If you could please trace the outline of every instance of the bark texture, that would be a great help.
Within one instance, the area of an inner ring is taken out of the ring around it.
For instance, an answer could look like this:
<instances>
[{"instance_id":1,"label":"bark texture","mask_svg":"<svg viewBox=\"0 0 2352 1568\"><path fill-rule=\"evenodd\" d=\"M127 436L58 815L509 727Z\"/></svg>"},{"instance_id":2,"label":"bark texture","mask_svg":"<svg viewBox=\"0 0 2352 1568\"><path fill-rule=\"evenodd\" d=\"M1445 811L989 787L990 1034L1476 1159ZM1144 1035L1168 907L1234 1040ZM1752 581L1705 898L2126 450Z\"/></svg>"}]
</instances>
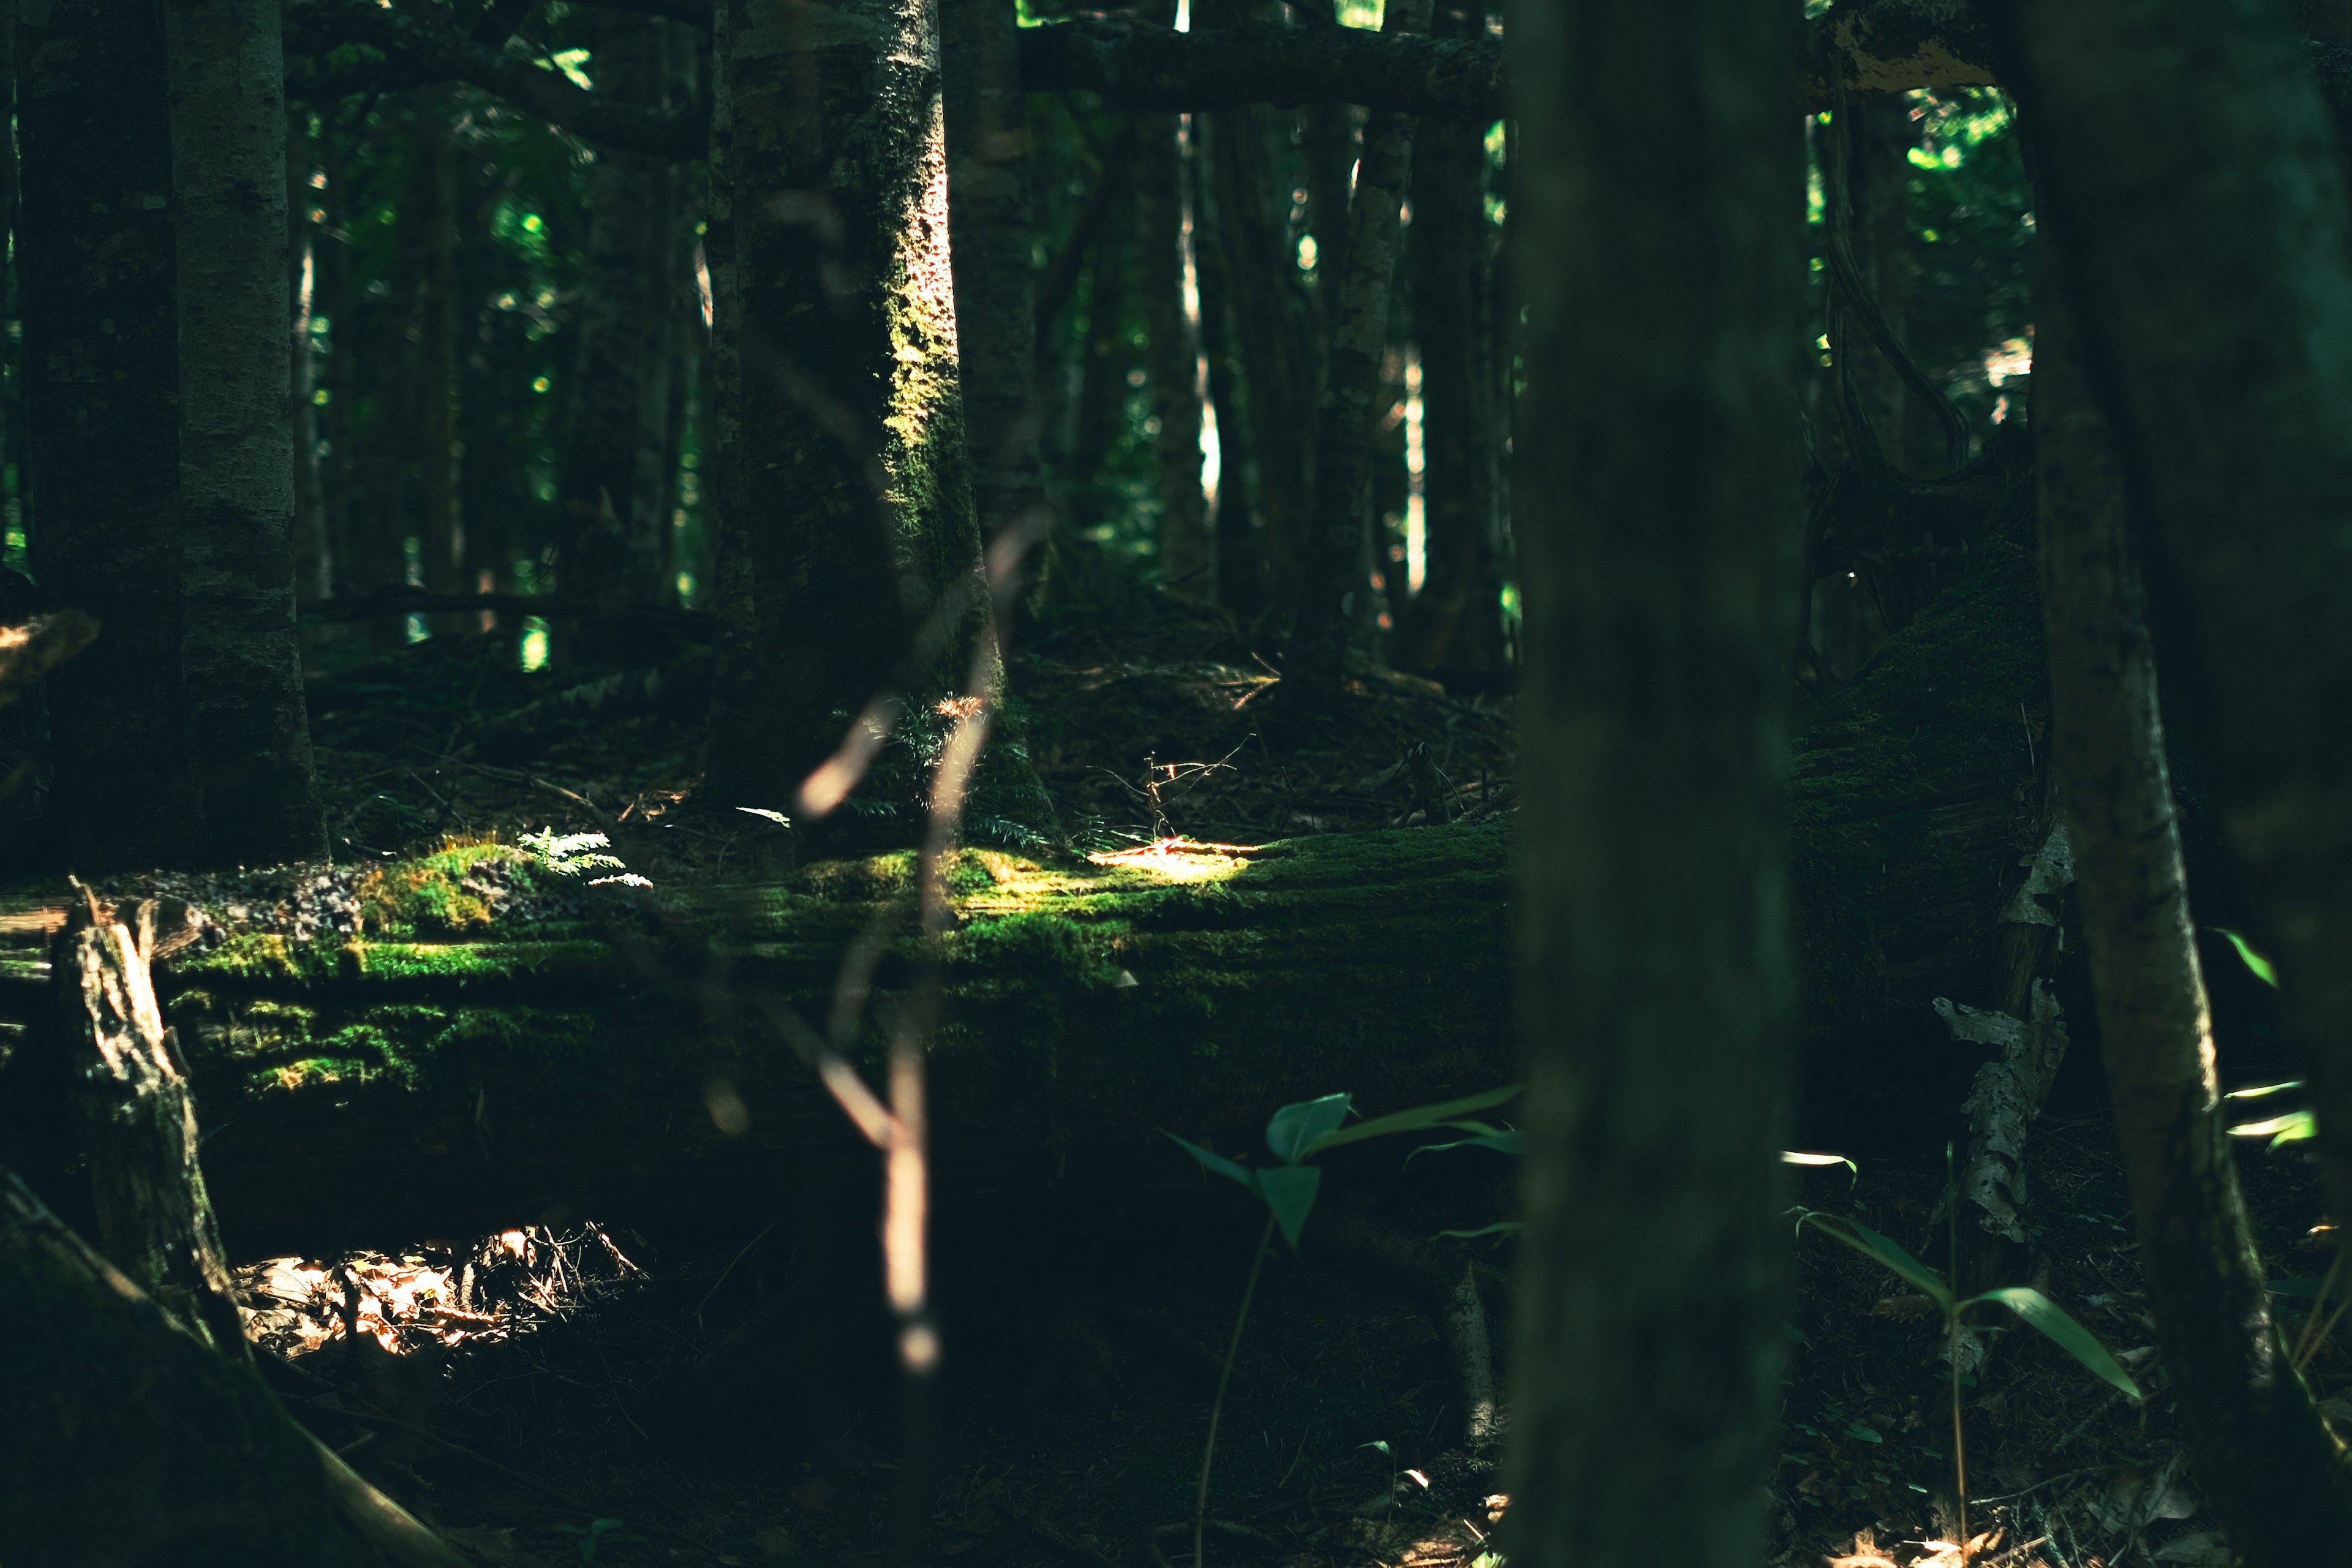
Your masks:
<instances>
[{"instance_id":1,"label":"bark texture","mask_svg":"<svg viewBox=\"0 0 2352 1568\"><path fill-rule=\"evenodd\" d=\"M33 570L56 604L87 613L100 624L98 641L51 676L50 721L56 766L48 806L71 866L85 870L189 864L200 851L204 810L182 678L179 410L170 120L161 12L142 0L95 0L20 18L19 124L24 186L18 256L26 294L24 357Z\"/></svg>"},{"instance_id":2,"label":"bark texture","mask_svg":"<svg viewBox=\"0 0 2352 1568\"><path fill-rule=\"evenodd\" d=\"M667 465L681 258L677 210L677 175L667 159L656 153L609 148L599 154L589 177L591 216L587 277L576 319L579 342L573 379L572 421L559 479L561 499L572 532L562 558L564 591L614 612L659 604L669 597L664 571L672 469ZM597 82L638 102L659 103L670 87L671 23L603 10L593 21ZM590 634L583 652L627 659L645 651L612 636Z\"/></svg>"},{"instance_id":3,"label":"bark texture","mask_svg":"<svg viewBox=\"0 0 2352 1568\"><path fill-rule=\"evenodd\" d=\"M59 1221L13 1175L0 1170L0 1391L11 1415L0 1427L0 1557L21 1568L287 1568L322 1562L364 1568L461 1568L463 1558L294 1425L251 1369L213 1352Z\"/></svg>"},{"instance_id":4,"label":"bark texture","mask_svg":"<svg viewBox=\"0 0 2352 1568\"><path fill-rule=\"evenodd\" d=\"M1520 870L1520 1016L1529 1055L1524 1213L1510 1448L1510 1554L1533 1568L1753 1564L1762 1549L1764 1479L1780 1398L1785 1233L1776 1160L1793 1099L1793 974L1783 842L1785 618L1798 533L1791 402L1802 163L1787 89L1793 29L1746 0L1688 0L1639 6L1583 0L1516 6L1509 16L1524 161L1514 174L1515 278L1528 311L1515 498L1527 603Z\"/></svg>"},{"instance_id":5,"label":"bark texture","mask_svg":"<svg viewBox=\"0 0 2352 1568\"><path fill-rule=\"evenodd\" d=\"M835 752L870 700L893 689L921 703L963 685L973 638L985 614L960 392L936 14L927 0L822 0L803 9L729 0L718 14L718 88L709 253L719 321L715 367L721 551L750 563L748 591L728 612L740 627L720 641L707 788L716 799L814 815L794 799L803 781Z\"/></svg>"},{"instance_id":6,"label":"bark texture","mask_svg":"<svg viewBox=\"0 0 2352 1568\"><path fill-rule=\"evenodd\" d=\"M312 767L295 619L293 452L287 414L289 387L286 132L279 6L272 0L171 0L162 8L170 58L181 417L179 460L184 675L205 803L203 857L215 865L273 864L323 856L326 836Z\"/></svg>"},{"instance_id":7,"label":"bark texture","mask_svg":"<svg viewBox=\"0 0 2352 1568\"><path fill-rule=\"evenodd\" d=\"M2200 1489L2252 1568L2323 1560L2352 1532L2352 1468L2315 1409L2275 1331L2221 1116L2210 1016L2196 949L2158 699L2157 672L2133 552L2124 476L2085 370L2073 308L2059 287L2048 287L2037 309L2033 391L2054 739L2066 800L2110 1093L2167 1369L2183 1404L2183 1428Z\"/></svg>"},{"instance_id":8,"label":"bark texture","mask_svg":"<svg viewBox=\"0 0 2352 1568\"><path fill-rule=\"evenodd\" d=\"M2352 594L2352 289L2347 199L2326 114L2281 11L2254 0L2199 5L2156 0L2031 0L1998 11L2021 65L2014 81L2037 152L2042 199L2063 236L2061 260L2081 313L2092 378L2112 416L2127 491L2160 542L2159 589L2179 605L2192 646L2203 751L2256 935L2278 963L2283 1017L2310 1079L2331 1209L2352 1214L2352 646L2341 624ZM2128 131L2117 117L2153 99L2170 111Z\"/></svg>"},{"instance_id":9,"label":"bark texture","mask_svg":"<svg viewBox=\"0 0 2352 1568\"><path fill-rule=\"evenodd\" d=\"M196 1336L233 1361L248 1360L243 1325L197 1157L198 1134L193 1099L159 1008L149 969L154 936L152 903L143 909L140 934L84 907L72 914L53 960L69 1097L90 1175L101 1242L114 1263Z\"/></svg>"},{"instance_id":10,"label":"bark texture","mask_svg":"<svg viewBox=\"0 0 2352 1568\"><path fill-rule=\"evenodd\" d=\"M1412 115L1378 111L1368 121L1347 218L1348 244L1337 272L1323 272L1328 336L1317 426L1316 485L1293 635L1277 699L1286 709L1326 710L1339 699L1346 676L1346 658L1371 590L1369 538L1373 423L1382 392L1381 367L1388 347L1391 287L1402 241L1400 216L1411 179L1416 122ZM1384 12L1383 33L1424 33L1430 17L1428 0L1393 0Z\"/></svg>"}]
</instances>

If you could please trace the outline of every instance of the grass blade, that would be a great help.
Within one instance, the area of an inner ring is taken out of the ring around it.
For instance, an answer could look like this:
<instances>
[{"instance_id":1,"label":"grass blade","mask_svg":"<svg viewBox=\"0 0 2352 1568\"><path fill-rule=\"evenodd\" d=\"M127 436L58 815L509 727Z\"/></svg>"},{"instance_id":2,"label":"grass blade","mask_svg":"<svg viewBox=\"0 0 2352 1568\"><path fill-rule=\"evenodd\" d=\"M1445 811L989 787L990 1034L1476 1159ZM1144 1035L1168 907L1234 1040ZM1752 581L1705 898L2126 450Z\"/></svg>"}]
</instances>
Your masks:
<instances>
[{"instance_id":1,"label":"grass blade","mask_svg":"<svg viewBox=\"0 0 2352 1568\"><path fill-rule=\"evenodd\" d=\"M2075 1358L2082 1364L2138 1403L2144 1396L2132 1377L2093 1333L2041 1292L2029 1287L2012 1287L1990 1290L1971 1299L1971 1302L1989 1301L2003 1304Z\"/></svg>"}]
</instances>

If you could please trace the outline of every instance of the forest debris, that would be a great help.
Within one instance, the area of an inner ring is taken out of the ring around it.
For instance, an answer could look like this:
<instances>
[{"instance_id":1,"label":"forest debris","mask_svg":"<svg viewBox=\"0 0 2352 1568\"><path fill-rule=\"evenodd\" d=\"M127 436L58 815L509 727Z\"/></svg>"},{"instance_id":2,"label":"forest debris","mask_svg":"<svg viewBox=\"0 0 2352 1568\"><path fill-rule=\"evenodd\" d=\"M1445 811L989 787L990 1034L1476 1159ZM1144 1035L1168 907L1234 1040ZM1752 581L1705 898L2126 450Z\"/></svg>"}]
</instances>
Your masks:
<instances>
[{"instance_id":1,"label":"forest debris","mask_svg":"<svg viewBox=\"0 0 2352 1568\"><path fill-rule=\"evenodd\" d=\"M2024 1152L2032 1123L2038 1117L2068 1043L2063 1014L2043 980L2033 980L2031 1021L2022 1021L2005 1014L1972 1008L1938 996L1933 1005L1956 1039L2000 1047L2003 1055L1980 1068L1961 1108L1972 1129L1972 1157L1959 1182L1962 1194L1981 1211L1981 1225L2016 1243L2025 1242L2019 1214L2025 1202Z\"/></svg>"},{"instance_id":2,"label":"forest debris","mask_svg":"<svg viewBox=\"0 0 2352 1568\"><path fill-rule=\"evenodd\" d=\"M2056 910L2043 900L2056 900L2075 880L2071 846L2063 819L2053 825L2039 852L2021 861L2029 873L2000 916L2002 922L2057 926L2060 922Z\"/></svg>"}]
</instances>

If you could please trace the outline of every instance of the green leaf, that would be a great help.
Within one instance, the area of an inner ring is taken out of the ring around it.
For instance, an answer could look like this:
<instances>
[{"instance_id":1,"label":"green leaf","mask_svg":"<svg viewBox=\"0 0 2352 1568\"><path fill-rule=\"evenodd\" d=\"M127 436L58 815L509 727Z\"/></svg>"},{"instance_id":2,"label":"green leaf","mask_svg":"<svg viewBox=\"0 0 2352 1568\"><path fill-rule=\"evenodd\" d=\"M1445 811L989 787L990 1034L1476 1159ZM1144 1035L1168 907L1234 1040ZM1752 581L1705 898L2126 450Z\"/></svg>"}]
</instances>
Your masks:
<instances>
[{"instance_id":1,"label":"green leaf","mask_svg":"<svg viewBox=\"0 0 2352 1568\"><path fill-rule=\"evenodd\" d=\"M2304 1080L2286 1080L2281 1082L2248 1087L2228 1092L2222 1097L2227 1100L2249 1100L2263 1098L2305 1087Z\"/></svg>"},{"instance_id":2,"label":"green leaf","mask_svg":"<svg viewBox=\"0 0 2352 1568\"><path fill-rule=\"evenodd\" d=\"M2315 1136L2315 1121L2310 1110L2297 1110L2275 1118L2231 1127L2228 1130L2233 1137L2270 1137L2269 1147L2275 1148L2284 1144L2310 1140Z\"/></svg>"},{"instance_id":3,"label":"green leaf","mask_svg":"<svg viewBox=\"0 0 2352 1568\"><path fill-rule=\"evenodd\" d=\"M1519 1086L1514 1085L1456 1100L1398 1111L1327 1133L1304 1152L1307 1157L1338 1146L1397 1132L1419 1131L1451 1123L1456 1119L1506 1103L1520 1092Z\"/></svg>"},{"instance_id":4,"label":"green leaf","mask_svg":"<svg viewBox=\"0 0 2352 1568\"><path fill-rule=\"evenodd\" d=\"M1313 1207L1322 1173L1318 1167L1300 1165L1286 1165L1256 1173L1258 1191L1290 1246L1296 1250L1300 1235Z\"/></svg>"},{"instance_id":5,"label":"green leaf","mask_svg":"<svg viewBox=\"0 0 2352 1568\"><path fill-rule=\"evenodd\" d=\"M1884 1444L1884 1436L1876 1430L1859 1421L1850 1422L1845 1429L1848 1436L1874 1444Z\"/></svg>"},{"instance_id":6,"label":"green leaf","mask_svg":"<svg viewBox=\"0 0 2352 1568\"><path fill-rule=\"evenodd\" d=\"M2275 969L2272 963L2253 950L2238 932L2223 928L2210 928L2230 942L2245 965L2259 979L2274 989L2278 984Z\"/></svg>"},{"instance_id":7,"label":"green leaf","mask_svg":"<svg viewBox=\"0 0 2352 1568\"><path fill-rule=\"evenodd\" d=\"M1469 1138L1418 1147L1406 1157L1408 1161L1421 1153L1444 1151L1463 1147L1479 1147L1515 1156L1524 1153L1524 1135L1516 1128L1497 1128L1480 1121L1454 1121L1444 1124L1473 1133Z\"/></svg>"},{"instance_id":8,"label":"green leaf","mask_svg":"<svg viewBox=\"0 0 2352 1568\"><path fill-rule=\"evenodd\" d=\"M1800 1215L1799 1230L1810 1222L1823 1233L1878 1262L1921 1290L1948 1314L1955 1309L1955 1297L1940 1278L1887 1237L1857 1223L1808 1209Z\"/></svg>"},{"instance_id":9,"label":"green leaf","mask_svg":"<svg viewBox=\"0 0 2352 1568\"><path fill-rule=\"evenodd\" d=\"M1164 1130L1162 1133L1187 1152L1206 1169L1234 1181L1254 1193L1261 1194L1257 1173Z\"/></svg>"},{"instance_id":10,"label":"green leaf","mask_svg":"<svg viewBox=\"0 0 2352 1568\"><path fill-rule=\"evenodd\" d=\"M2086 1368L2138 1402L2144 1397L2137 1384L2096 1336L2039 1291L2028 1287L2012 1287L1986 1291L1963 1305L1985 1301L2000 1303L2070 1353Z\"/></svg>"},{"instance_id":11,"label":"green leaf","mask_svg":"<svg viewBox=\"0 0 2352 1568\"><path fill-rule=\"evenodd\" d=\"M1267 1123L1265 1136L1270 1150L1287 1165L1298 1165L1318 1142L1339 1127L1350 1110L1351 1095L1342 1092L1310 1100L1285 1105L1276 1110Z\"/></svg>"},{"instance_id":12,"label":"green leaf","mask_svg":"<svg viewBox=\"0 0 2352 1568\"><path fill-rule=\"evenodd\" d=\"M1830 1153L1783 1151L1780 1157L1783 1163L1805 1166L1824 1166L1843 1164L1858 1176L1858 1164L1849 1157Z\"/></svg>"},{"instance_id":13,"label":"green leaf","mask_svg":"<svg viewBox=\"0 0 2352 1568\"><path fill-rule=\"evenodd\" d=\"M1444 1230L1434 1234L1440 1237L1461 1239L1474 1239L1494 1235L1517 1234L1525 1229L1523 1222L1505 1220L1474 1230Z\"/></svg>"}]
</instances>

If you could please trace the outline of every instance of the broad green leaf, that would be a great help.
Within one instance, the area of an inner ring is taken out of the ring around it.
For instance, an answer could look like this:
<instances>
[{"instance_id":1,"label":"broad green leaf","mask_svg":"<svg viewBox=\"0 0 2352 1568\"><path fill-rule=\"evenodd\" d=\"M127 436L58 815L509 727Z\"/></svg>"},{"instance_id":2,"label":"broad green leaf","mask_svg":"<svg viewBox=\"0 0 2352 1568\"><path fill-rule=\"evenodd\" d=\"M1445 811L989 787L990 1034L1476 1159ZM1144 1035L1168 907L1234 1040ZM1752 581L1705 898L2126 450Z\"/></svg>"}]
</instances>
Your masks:
<instances>
[{"instance_id":1,"label":"broad green leaf","mask_svg":"<svg viewBox=\"0 0 2352 1568\"><path fill-rule=\"evenodd\" d=\"M1497 1128L1480 1121L1454 1121L1445 1124L1473 1133L1471 1137L1443 1143L1421 1146L1407 1156L1408 1162L1420 1153L1437 1152L1464 1147L1479 1147L1515 1156L1524 1153L1523 1133L1514 1128Z\"/></svg>"},{"instance_id":2,"label":"broad green leaf","mask_svg":"<svg viewBox=\"0 0 2352 1568\"><path fill-rule=\"evenodd\" d=\"M1309 1156L1328 1149L1395 1132L1424 1130L1450 1123L1457 1119L1506 1103L1520 1092L1519 1086L1514 1085L1456 1100L1411 1109L1371 1119L1324 1135L1305 1152Z\"/></svg>"},{"instance_id":3,"label":"broad green leaf","mask_svg":"<svg viewBox=\"0 0 2352 1568\"><path fill-rule=\"evenodd\" d=\"M1954 1310L1954 1296L1940 1278L1891 1239L1859 1223L1810 1210L1801 1213L1799 1229L1809 1222L1833 1238L1875 1260L1920 1289L1948 1314Z\"/></svg>"},{"instance_id":4,"label":"broad green leaf","mask_svg":"<svg viewBox=\"0 0 2352 1568\"><path fill-rule=\"evenodd\" d=\"M2304 1080L2287 1080L2280 1082L2249 1087L2228 1092L2222 1097L2227 1100L2249 1100L2263 1098L2305 1087Z\"/></svg>"},{"instance_id":5,"label":"broad green leaf","mask_svg":"<svg viewBox=\"0 0 2352 1568\"><path fill-rule=\"evenodd\" d=\"M2238 932L2222 928L2211 928L2230 942L2247 968L2259 979L2267 984L2276 988L2278 983L2275 969L2272 963L2253 950Z\"/></svg>"},{"instance_id":6,"label":"broad green leaf","mask_svg":"<svg viewBox=\"0 0 2352 1568\"><path fill-rule=\"evenodd\" d=\"M1207 1170L1222 1175L1263 1196L1259 1184L1258 1173L1214 1153L1172 1133L1164 1133L1186 1151Z\"/></svg>"},{"instance_id":7,"label":"broad green leaf","mask_svg":"<svg viewBox=\"0 0 2352 1568\"><path fill-rule=\"evenodd\" d=\"M1339 1128L1349 1111L1351 1097L1344 1092L1284 1106L1276 1110L1267 1123L1265 1136L1270 1150L1287 1165L1299 1165L1318 1142Z\"/></svg>"},{"instance_id":8,"label":"broad green leaf","mask_svg":"<svg viewBox=\"0 0 2352 1568\"><path fill-rule=\"evenodd\" d=\"M1458 1239L1474 1239L1494 1235L1517 1234L1524 1229L1523 1222L1505 1220L1474 1230L1444 1230L1435 1233L1436 1237Z\"/></svg>"},{"instance_id":9,"label":"broad green leaf","mask_svg":"<svg viewBox=\"0 0 2352 1568\"><path fill-rule=\"evenodd\" d=\"M1780 1155L1781 1162L1790 1164L1807 1166L1824 1166L1843 1164L1858 1176L1858 1164L1849 1157L1830 1153L1783 1151Z\"/></svg>"},{"instance_id":10,"label":"broad green leaf","mask_svg":"<svg viewBox=\"0 0 2352 1568\"><path fill-rule=\"evenodd\" d=\"M1312 1209L1322 1174L1318 1168L1307 1165L1287 1165L1257 1172L1257 1190L1294 1251Z\"/></svg>"},{"instance_id":11,"label":"broad green leaf","mask_svg":"<svg viewBox=\"0 0 2352 1568\"><path fill-rule=\"evenodd\" d=\"M2029 1287L2009 1287L1983 1292L1962 1305L1989 1301L2002 1304L2074 1356L2082 1364L2137 1402L2144 1398L2135 1381L2092 1331L2040 1292Z\"/></svg>"}]
</instances>

